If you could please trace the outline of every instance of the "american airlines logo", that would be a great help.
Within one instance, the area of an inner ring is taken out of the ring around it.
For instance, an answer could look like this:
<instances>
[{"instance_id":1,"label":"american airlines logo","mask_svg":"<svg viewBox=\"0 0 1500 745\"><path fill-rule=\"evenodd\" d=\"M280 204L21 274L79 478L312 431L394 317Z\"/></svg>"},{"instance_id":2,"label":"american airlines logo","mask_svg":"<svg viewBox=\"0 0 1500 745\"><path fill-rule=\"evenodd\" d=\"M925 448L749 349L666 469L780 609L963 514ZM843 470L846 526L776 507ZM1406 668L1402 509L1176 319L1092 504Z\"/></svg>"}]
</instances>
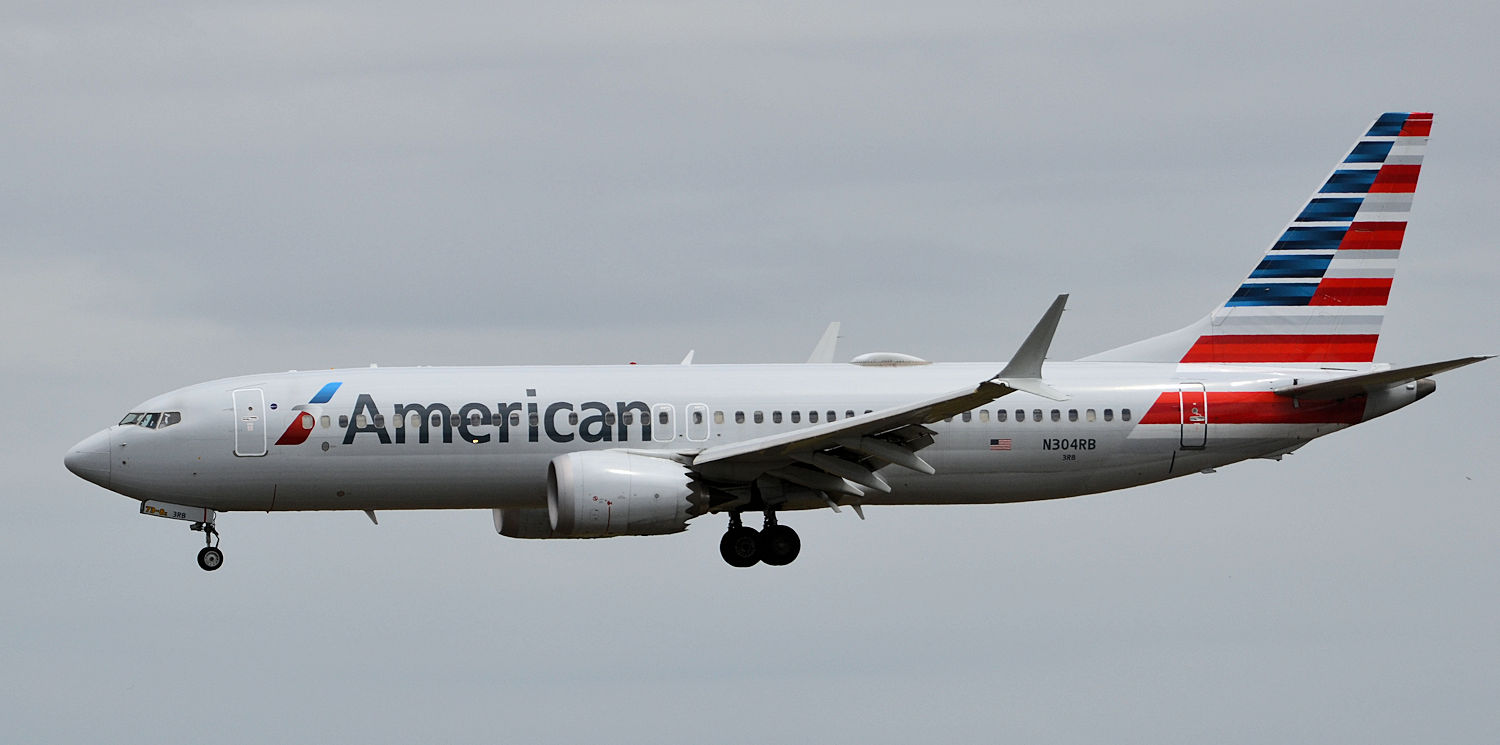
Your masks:
<instances>
[{"instance_id":1,"label":"american airlines logo","mask_svg":"<svg viewBox=\"0 0 1500 745\"><path fill-rule=\"evenodd\" d=\"M324 385L310 400L308 404L294 407L294 411L300 412L277 441L275 445L296 445L301 444L307 440L313 430L316 420L317 412L321 410L321 405L328 402L341 386L342 382L331 382Z\"/></svg>"},{"instance_id":2,"label":"american airlines logo","mask_svg":"<svg viewBox=\"0 0 1500 745\"><path fill-rule=\"evenodd\" d=\"M455 406L442 403L395 403L391 408L393 422L389 422L371 395L362 393L358 397L345 429L343 444L352 444L359 435L372 435L382 444L405 444L415 434L416 443L428 443L437 435L443 443L454 443L454 434L468 443L511 442L513 428L525 426L525 441L534 443L546 440L559 443L628 441L631 425L638 427L640 441L652 440L651 406L641 401L618 401L611 405L598 401L588 401L578 404L562 401L543 404L534 400L496 403L493 407L484 403L470 402Z\"/></svg>"}]
</instances>

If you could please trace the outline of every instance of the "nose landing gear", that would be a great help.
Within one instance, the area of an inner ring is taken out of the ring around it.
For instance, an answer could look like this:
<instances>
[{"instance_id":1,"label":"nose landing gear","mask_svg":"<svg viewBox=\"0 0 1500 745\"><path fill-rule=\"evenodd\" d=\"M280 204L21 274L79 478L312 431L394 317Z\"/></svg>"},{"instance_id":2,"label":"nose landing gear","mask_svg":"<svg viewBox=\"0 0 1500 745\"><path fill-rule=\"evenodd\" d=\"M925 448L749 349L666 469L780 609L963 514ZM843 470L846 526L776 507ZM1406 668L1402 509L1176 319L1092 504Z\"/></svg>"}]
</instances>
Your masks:
<instances>
[{"instance_id":1,"label":"nose landing gear","mask_svg":"<svg viewBox=\"0 0 1500 745\"><path fill-rule=\"evenodd\" d=\"M195 522L190 526L191 530L204 532L206 545L197 555L197 561L200 568L206 571L213 571L219 568L223 562L223 553L217 546L218 533L213 522Z\"/></svg>"},{"instance_id":2,"label":"nose landing gear","mask_svg":"<svg viewBox=\"0 0 1500 745\"><path fill-rule=\"evenodd\" d=\"M766 510L764 526L760 531L744 526L738 511L731 512L729 526L720 543L721 556L728 565L740 568L746 568L762 562L772 566L782 566L790 563L800 554L800 539L796 532L788 526L778 524L774 510Z\"/></svg>"}]
</instances>

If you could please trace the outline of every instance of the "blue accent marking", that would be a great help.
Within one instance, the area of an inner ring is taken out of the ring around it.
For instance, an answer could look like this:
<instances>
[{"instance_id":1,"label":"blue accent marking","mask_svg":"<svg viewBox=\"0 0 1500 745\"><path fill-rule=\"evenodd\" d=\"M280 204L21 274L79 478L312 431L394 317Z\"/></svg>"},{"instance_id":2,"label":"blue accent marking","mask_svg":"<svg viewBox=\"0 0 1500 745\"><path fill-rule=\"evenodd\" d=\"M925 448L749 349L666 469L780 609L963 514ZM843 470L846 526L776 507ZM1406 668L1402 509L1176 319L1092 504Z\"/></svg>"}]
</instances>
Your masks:
<instances>
[{"instance_id":1,"label":"blue accent marking","mask_svg":"<svg viewBox=\"0 0 1500 745\"><path fill-rule=\"evenodd\" d=\"M1320 189L1320 193L1368 193L1379 172L1378 170L1338 170L1331 176L1326 184Z\"/></svg>"},{"instance_id":2,"label":"blue accent marking","mask_svg":"<svg viewBox=\"0 0 1500 745\"><path fill-rule=\"evenodd\" d=\"M1347 231L1347 227L1290 227L1276 243L1272 246L1272 250L1337 250Z\"/></svg>"},{"instance_id":3,"label":"blue accent marking","mask_svg":"<svg viewBox=\"0 0 1500 745\"><path fill-rule=\"evenodd\" d=\"M1286 278L1298 278L1321 279L1334 255L1302 255L1267 255L1251 274L1249 279Z\"/></svg>"},{"instance_id":4,"label":"blue accent marking","mask_svg":"<svg viewBox=\"0 0 1500 745\"><path fill-rule=\"evenodd\" d=\"M322 387L308 403L319 404L327 403L342 384L341 382L331 382Z\"/></svg>"},{"instance_id":5,"label":"blue accent marking","mask_svg":"<svg viewBox=\"0 0 1500 745\"><path fill-rule=\"evenodd\" d=\"M1390 142L1359 142L1343 162L1350 163L1383 163L1388 155L1394 143Z\"/></svg>"},{"instance_id":6,"label":"blue accent marking","mask_svg":"<svg viewBox=\"0 0 1500 745\"><path fill-rule=\"evenodd\" d=\"M1405 112L1383 113L1370 129L1366 136L1398 136L1409 115Z\"/></svg>"},{"instance_id":7,"label":"blue accent marking","mask_svg":"<svg viewBox=\"0 0 1500 745\"><path fill-rule=\"evenodd\" d=\"M1225 305L1230 307L1241 306L1307 306L1316 291L1319 283L1297 283L1256 284L1248 283L1241 286Z\"/></svg>"},{"instance_id":8,"label":"blue accent marking","mask_svg":"<svg viewBox=\"0 0 1500 745\"><path fill-rule=\"evenodd\" d=\"M1343 198L1315 198L1310 201L1295 221L1300 222L1343 221L1353 220L1363 201L1363 197L1345 197Z\"/></svg>"}]
</instances>

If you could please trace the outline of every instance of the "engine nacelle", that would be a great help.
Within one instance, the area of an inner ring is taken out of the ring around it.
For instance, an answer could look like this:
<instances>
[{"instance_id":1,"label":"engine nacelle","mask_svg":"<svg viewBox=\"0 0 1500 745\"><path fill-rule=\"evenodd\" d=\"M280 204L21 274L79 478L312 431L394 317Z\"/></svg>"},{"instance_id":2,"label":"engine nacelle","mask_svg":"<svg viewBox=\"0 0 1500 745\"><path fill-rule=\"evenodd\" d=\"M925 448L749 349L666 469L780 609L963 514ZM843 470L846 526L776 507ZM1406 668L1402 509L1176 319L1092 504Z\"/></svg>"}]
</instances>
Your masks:
<instances>
[{"instance_id":1,"label":"engine nacelle","mask_svg":"<svg viewBox=\"0 0 1500 745\"><path fill-rule=\"evenodd\" d=\"M544 539L556 537L553 532L548 511L545 507L527 508L493 508L493 517L496 531L501 535L512 538L531 539Z\"/></svg>"},{"instance_id":2,"label":"engine nacelle","mask_svg":"<svg viewBox=\"0 0 1500 745\"><path fill-rule=\"evenodd\" d=\"M675 461L617 451L585 451L566 454L553 459L548 465L547 500L550 525L555 537L595 537L668 534L684 531L696 497L693 480L687 468Z\"/></svg>"}]
</instances>

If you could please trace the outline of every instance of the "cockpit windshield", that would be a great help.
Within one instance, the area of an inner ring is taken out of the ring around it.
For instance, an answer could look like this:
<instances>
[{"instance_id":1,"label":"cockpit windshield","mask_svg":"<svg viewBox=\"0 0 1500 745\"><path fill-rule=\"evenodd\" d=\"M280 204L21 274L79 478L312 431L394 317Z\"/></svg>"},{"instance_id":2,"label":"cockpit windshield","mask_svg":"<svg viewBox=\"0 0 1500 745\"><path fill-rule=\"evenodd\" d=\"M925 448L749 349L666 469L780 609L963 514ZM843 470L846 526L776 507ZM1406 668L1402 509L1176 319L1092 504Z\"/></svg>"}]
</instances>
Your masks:
<instances>
[{"instance_id":1,"label":"cockpit windshield","mask_svg":"<svg viewBox=\"0 0 1500 745\"><path fill-rule=\"evenodd\" d=\"M150 429L158 429L171 426L182 421L182 414L178 411L171 411L167 412L132 412L126 415L118 424L123 425L135 425Z\"/></svg>"}]
</instances>

